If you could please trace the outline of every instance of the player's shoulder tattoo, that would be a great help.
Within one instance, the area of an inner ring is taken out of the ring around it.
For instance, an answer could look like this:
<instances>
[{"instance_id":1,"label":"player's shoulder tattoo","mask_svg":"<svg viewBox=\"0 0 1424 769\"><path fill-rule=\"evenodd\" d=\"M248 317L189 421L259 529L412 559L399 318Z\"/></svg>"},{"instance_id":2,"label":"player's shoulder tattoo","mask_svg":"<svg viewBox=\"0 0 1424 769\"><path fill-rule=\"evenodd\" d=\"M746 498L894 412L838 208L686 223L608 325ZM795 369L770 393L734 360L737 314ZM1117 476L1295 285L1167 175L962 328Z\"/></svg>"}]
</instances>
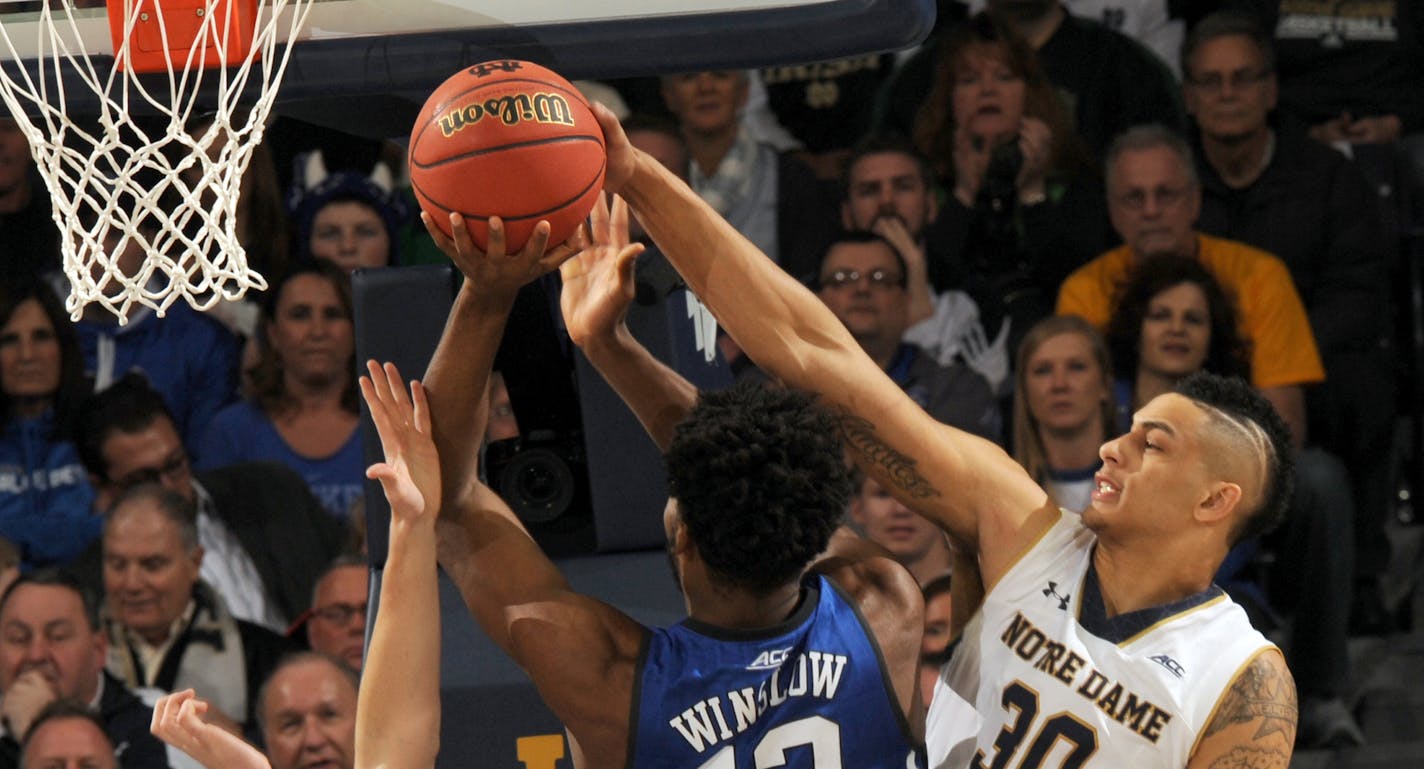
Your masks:
<instances>
[{"instance_id":1,"label":"player's shoulder tattoo","mask_svg":"<svg viewBox=\"0 0 1424 769\"><path fill-rule=\"evenodd\" d=\"M882 440L877 433L875 424L852 413L844 407L835 407L833 414L846 445L862 457L863 461L883 468L889 475L895 485L917 499L941 496L941 492L926 478L920 473L915 460L897 451Z\"/></svg>"},{"instance_id":2,"label":"player's shoulder tattoo","mask_svg":"<svg viewBox=\"0 0 1424 769\"><path fill-rule=\"evenodd\" d=\"M1256 656L1244 671L1233 681L1203 735L1207 737L1234 725L1259 720L1260 724L1251 738L1254 742L1277 733L1281 734L1287 747L1292 746L1296 735L1298 715L1298 702L1294 682L1280 655L1275 653L1264 653ZM1263 745L1238 749L1249 751L1264 749ZM1235 766L1239 764L1228 763L1221 766ZM1242 762L1241 766L1256 765Z\"/></svg>"}]
</instances>

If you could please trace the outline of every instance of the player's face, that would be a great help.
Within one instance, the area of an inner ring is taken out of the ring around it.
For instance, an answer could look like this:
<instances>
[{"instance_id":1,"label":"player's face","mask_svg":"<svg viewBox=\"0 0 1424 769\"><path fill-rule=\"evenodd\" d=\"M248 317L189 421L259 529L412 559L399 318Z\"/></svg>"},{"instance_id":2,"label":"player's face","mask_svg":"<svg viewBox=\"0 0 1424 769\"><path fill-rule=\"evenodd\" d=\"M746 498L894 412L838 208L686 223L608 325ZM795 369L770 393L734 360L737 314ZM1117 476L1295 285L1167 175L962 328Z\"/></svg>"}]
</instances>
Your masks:
<instances>
[{"instance_id":1,"label":"player's face","mask_svg":"<svg viewBox=\"0 0 1424 769\"><path fill-rule=\"evenodd\" d=\"M863 343L899 338L907 327L908 295L904 286L905 276L891 248L880 241L863 243L839 243L831 247L822 263L819 297L855 337ZM842 282L836 282L837 273L843 278Z\"/></svg>"},{"instance_id":2,"label":"player's face","mask_svg":"<svg viewBox=\"0 0 1424 769\"><path fill-rule=\"evenodd\" d=\"M357 692L348 678L325 660L310 660L290 665L275 674L268 684L266 697L263 704L264 737L273 769L352 769L354 761L354 734Z\"/></svg>"},{"instance_id":3,"label":"player's face","mask_svg":"<svg viewBox=\"0 0 1424 769\"><path fill-rule=\"evenodd\" d=\"M853 520L863 530L865 538L886 548L895 559L907 567L922 560L937 548L945 549L944 536L938 527L909 510L873 479L865 479L859 494L852 497L850 509Z\"/></svg>"},{"instance_id":4,"label":"player's face","mask_svg":"<svg viewBox=\"0 0 1424 769\"><path fill-rule=\"evenodd\" d=\"M337 568L325 576L317 586L312 616L308 621L308 638L312 649L344 660L356 670L361 670L368 592L367 570L359 565Z\"/></svg>"},{"instance_id":5,"label":"player's face","mask_svg":"<svg viewBox=\"0 0 1424 769\"><path fill-rule=\"evenodd\" d=\"M915 159L898 152L884 152L864 156L858 159L849 171L846 198L842 205L843 226L852 230L870 230L877 220L886 217L897 217L913 237L921 239L925 227L934 219L937 212L934 195L927 187Z\"/></svg>"},{"instance_id":6,"label":"player's face","mask_svg":"<svg viewBox=\"0 0 1424 769\"><path fill-rule=\"evenodd\" d=\"M662 88L663 97L669 109L678 119L684 131L694 135L721 133L734 130L748 95L748 82L745 73L734 69L677 74L664 78Z\"/></svg>"},{"instance_id":7,"label":"player's face","mask_svg":"<svg viewBox=\"0 0 1424 769\"><path fill-rule=\"evenodd\" d=\"M23 769L115 769L116 763L113 747L108 738L99 727L88 719L75 717L61 717L46 721L30 736L25 749Z\"/></svg>"},{"instance_id":8,"label":"player's face","mask_svg":"<svg viewBox=\"0 0 1424 769\"><path fill-rule=\"evenodd\" d=\"M355 201L340 201L325 206L314 216L309 247L313 257L326 259L348 272L358 268L381 267L389 264L391 243L389 233L381 216L368 205Z\"/></svg>"},{"instance_id":9,"label":"player's face","mask_svg":"<svg viewBox=\"0 0 1424 769\"><path fill-rule=\"evenodd\" d=\"M95 696L100 671L104 663L106 644L103 635L91 629L86 618L81 596L66 587L54 585L25 584L15 589L0 616L0 692L6 691L23 675L33 672L43 677L59 696L87 702Z\"/></svg>"},{"instance_id":10,"label":"player's face","mask_svg":"<svg viewBox=\"0 0 1424 769\"><path fill-rule=\"evenodd\" d=\"M354 341L352 321L336 287L324 277L313 274L304 274L291 279L282 288L282 293L268 328L269 340L287 375L301 382L330 381L343 376L354 349Z\"/></svg>"},{"instance_id":11,"label":"player's face","mask_svg":"<svg viewBox=\"0 0 1424 769\"><path fill-rule=\"evenodd\" d=\"M0 330L0 387L8 397L22 401L40 399L47 401L59 387L61 353L56 331L38 300L29 299L20 303Z\"/></svg>"},{"instance_id":12,"label":"player's face","mask_svg":"<svg viewBox=\"0 0 1424 769\"><path fill-rule=\"evenodd\" d=\"M8 118L0 118L0 196L15 191L27 184L27 175L31 160L28 142L15 120Z\"/></svg>"},{"instance_id":13,"label":"player's face","mask_svg":"<svg viewBox=\"0 0 1424 769\"><path fill-rule=\"evenodd\" d=\"M144 482L157 482L191 502L195 496L187 453L171 421L165 416L158 416L146 427L134 433L113 431L104 439L101 450L107 469L107 477L100 481L107 492L114 493Z\"/></svg>"},{"instance_id":14,"label":"player's face","mask_svg":"<svg viewBox=\"0 0 1424 769\"><path fill-rule=\"evenodd\" d=\"M1187 281L1167 289L1150 299L1142 324L1140 343L1140 366L1147 371L1171 379L1181 378L1200 369L1206 360L1211 341L1210 316L1206 295L1199 285Z\"/></svg>"},{"instance_id":15,"label":"player's face","mask_svg":"<svg viewBox=\"0 0 1424 769\"><path fill-rule=\"evenodd\" d=\"M1022 397L1026 397L1028 411L1041 430L1064 436L1077 435L1100 418L1102 404L1111 397L1105 375L1098 364L1090 341L1081 334L1070 332L1056 335L1044 340L1026 359Z\"/></svg>"},{"instance_id":16,"label":"player's face","mask_svg":"<svg viewBox=\"0 0 1424 769\"><path fill-rule=\"evenodd\" d=\"M1139 257L1168 256L1191 256L1195 254L1196 241L1193 227L1200 211L1200 188L1192 182L1189 172L1178 155L1166 147L1154 147L1146 149L1124 151L1113 165L1108 181L1109 214L1115 230Z\"/></svg>"},{"instance_id":17,"label":"player's face","mask_svg":"<svg viewBox=\"0 0 1424 769\"><path fill-rule=\"evenodd\" d=\"M117 507L103 537L103 575L110 616L154 645L167 639L174 622L186 608L199 574L201 548L185 549L177 526L160 512L155 501L143 497Z\"/></svg>"},{"instance_id":18,"label":"player's face","mask_svg":"<svg viewBox=\"0 0 1424 769\"><path fill-rule=\"evenodd\" d=\"M955 124L968 131L971 136L984 138L991 143L997 143L1007 137L1017 135L1024 113L1026 87L1024 79L1009 66L1005 53L999 46L973 46L966 51L958 66L951 97Z\"/></svg>"},{"instance_id":19,"label":"player's face","mask_svg":"<svg viewBox=\"0 0 1424 769\"><path fill-rule=\"evenodd\" d=\"M1144 532L1150 537L1171 537L1179 531L1210 485L1203 447L1203 437L1208 417L1202 409L1183 396L1171 393L1156 397L1135 414L1132 429L1127 433L1104 444L1100 450L1104 465L1097 475L1090 505L1083 515L1084 524L1096 531L1111 529L1123 532Z\"/></svg>"},{"instance_id":20,"label":"player's face","mask_svg":"<svg viewBox=\"0 0 1424 769\"><path fill-rule=\"evenodd\" d=\"M1277 100L1277 83L1273 74L1266 70L1263 54L1248 37L1243 35L1214 38L1202 44L1192 56L1183 90L1187 110L1195 119L1204 136L1222 140L1241 139L1267 129L1268 114L1275 108Z\"/></svg>"}]
</instances>

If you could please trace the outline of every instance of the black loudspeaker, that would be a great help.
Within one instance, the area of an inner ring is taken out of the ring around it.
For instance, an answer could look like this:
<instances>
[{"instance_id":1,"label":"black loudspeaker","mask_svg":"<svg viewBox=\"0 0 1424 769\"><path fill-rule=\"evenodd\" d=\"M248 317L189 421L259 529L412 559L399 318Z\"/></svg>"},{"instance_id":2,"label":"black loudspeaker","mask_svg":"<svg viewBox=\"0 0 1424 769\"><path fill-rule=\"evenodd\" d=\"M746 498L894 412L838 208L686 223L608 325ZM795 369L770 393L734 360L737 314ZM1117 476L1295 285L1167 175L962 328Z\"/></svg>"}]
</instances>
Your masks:
<instances>
[{"instance_id":1,"label":"black loudspeaker","mask_svg":"<svg viewBox=\"0 0 1424 769\"><path fill-rule=\"evenodd\" d=\"M663 547L662 514L667 492L660 454L630 410L569 341L562 329L557 302L556 274L526 286L515 305L495 364L505 377L522 437L492 444L486 456L486 481L507 500L551 557ZM448 265L360 269L353 276L357 360L393 360L408 378L422 375L438 342L460 281L459 273ZM703 389L716 389L731 384L731 372L715 350L715 328L709 315L684 287L660 255L650 252L639 258L637 297L627 316L629 330L659 359ZM373 565L384 564L389 510L378 483L366 482L366 519ZM367 461L378 461L381 455L374 426L367 423L364 436Z\"/></svg>"}]
</instances>

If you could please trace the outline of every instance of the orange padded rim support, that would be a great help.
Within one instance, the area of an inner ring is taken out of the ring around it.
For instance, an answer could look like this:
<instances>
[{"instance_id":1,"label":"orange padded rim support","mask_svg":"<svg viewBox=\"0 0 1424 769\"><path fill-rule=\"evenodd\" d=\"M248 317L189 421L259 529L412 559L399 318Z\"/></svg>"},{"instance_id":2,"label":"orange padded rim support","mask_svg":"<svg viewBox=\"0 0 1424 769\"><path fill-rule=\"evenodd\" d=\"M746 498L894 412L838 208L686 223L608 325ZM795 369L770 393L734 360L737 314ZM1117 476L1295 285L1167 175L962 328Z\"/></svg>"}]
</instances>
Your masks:
<instances>
[{"instance_id":1,"label":"orange padded rim support","mask_svg":"<svg viewBox=\"0 0 1424 769\"><path fill-rule=\"evenodd\" d=\"M122 48L125 36L125 5L133 5L136 18L129 41L129 62L134 72L170 72L170 60L175 71L182 71L190 51L208 23L212 25L204 41L204 50L194 63L203 67L238 66L248 60L254 39L260 0L106 0L109 23L115 54ZM226 33L228 40L225 52L219 44ZM168 50L164 50L164 30L165 26ZM161 4L162 25L160 25L158 8Z\"/></svg>"}]
</instances>

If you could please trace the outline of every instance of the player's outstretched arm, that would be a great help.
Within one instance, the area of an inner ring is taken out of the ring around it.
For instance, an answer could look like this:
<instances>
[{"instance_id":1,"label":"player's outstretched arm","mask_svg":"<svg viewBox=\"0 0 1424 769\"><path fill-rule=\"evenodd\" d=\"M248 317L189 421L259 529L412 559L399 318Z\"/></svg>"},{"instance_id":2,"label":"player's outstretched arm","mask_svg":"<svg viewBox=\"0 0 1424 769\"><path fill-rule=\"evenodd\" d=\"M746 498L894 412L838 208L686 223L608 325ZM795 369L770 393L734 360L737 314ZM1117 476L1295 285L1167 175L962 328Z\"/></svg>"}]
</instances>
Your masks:
<instances>
[{"instance_id":1,"label":"player's outstretched arm","mask_svg":"<svg viewBox=\"0 0 1424 769\"><path fill-rule=\"evenodd\" d=\"M631 147L614 115L595 104L594 111L604 130L609 156L605 187L626 197L643 224L687 282L758 365L791 386L819 393L840 422L846 442L855 453L859 464L908 505L963 540L975 542L984 556L986 581L992 583L998 569L1005 568L1028 540L1056 517L1044 493L1012 459L994 444L935 422L866 356L856 341L819 299L779 268L658 162Z\"/></svg>"},{"instance_id":2,"label":"player's outstretched arm","mask_svg":"<svg viewBox=\"0 0 1424 769\"><path fill-rule=\"evenodd\" d=\"M463 218L452 212L450 222L453 236L447 236L434 226L427 213L421 213L428 232L464 275L465 281L457 295L437 349L423 380L434 415L433 434L440 457L446 507L463 494L468 480L476 477L487 417L487 399L469 397L471 387L483 394L507 318L520 288L552 270L577 250L574 240L548 249L549 224L541 221L520 253L506 255L504 223L495 216L488 221L488 251L482 251L472 242Z\"/></svg>"},{"instance_id":3,"label":"player's outstretched arm","mask_svg":"<svg viewBox=\"0 0 1424 769\"><path fill-rule=\"evenodd\" d=\"M209 704L195 696L194 690L186 689L163 696L155 703L151 725L151 732L166 743L182 751L207 769L271 769L266 757L256 748L228 730L203 720L202 716L208 712Z\"/></svg>"},{"instance_id":4,"label":"player's outstretched arm","mask_svg":"<svg viewBox=\"0 0 1424 769\"><path fill-rule=\"evenodd\" d=\"M646 631L613 607L576 593L525 530L519 520L500 497L478 480L478 447L484 431L484 390L507 316L520 286L553 268L575 250L568 244L545 254L548 226L542 222L521 254L505 256L500 222L492 219L488 253L479 251L471 242L463 222L453 218L454 239L431 233L467 277L429 367L425 383L442 474L446 474L442 512L437 524L438 559L461 592L467 607L484 632L529 674L545 702L570 731L583 752L608 758L613 766L626 751L635 662ZM447 476L459 473L457 484Z\"/></svg>"},{"instance_id":5,"label":"player's outstretched arm","mask_svg":"<svg viewBox=\"0 0 1424 769\"><path fill-rule=\"evenodd\" d=\"M1203 731L1186 769L1287 769L1291 761L1297 728L1297 695L1295 685L1281 652L1272 649L1258 655L1233 681L1218 703L1212 718Z\"/></svg>"},{"instance_id":6,"label":"player's outstretched arm","mask_svg":"<svg viewBox=\"0 0 1424 769\"><path fill-rule=\"evenodd\" d=\"M380 482L391 507L388 556L382 579L379 608L361 679L356 718L355 769L430 769L438 752L440 728L439 676L441 631L436 563L435 522L440 510L441 479L439 461L431 434L431 419L422 384L412 381L408 395L395 365L368 362L368 375L360 377L360 388L380 438L384 460L368 468L367 476Z\"/></svg>"},{"instance_id":7,"label":"player's outstretched arm","mask_svg":"<svg viewBox=\"0 0 1424 769\"><path fill-rule=\"evenodd\" d=\"M633 276L636 259L643 247L628 240L628 205L619 196L612 196L611 207L602 196L595 204L590 216L590 241L581 252L560 266L562 280L561 307L568 333L607 382L630 407L659 448L666 451L676 427L694 407L698 393L691 383L654 357L631 333L624 322L635 291Z\"/></svg>"}]
</instances>

